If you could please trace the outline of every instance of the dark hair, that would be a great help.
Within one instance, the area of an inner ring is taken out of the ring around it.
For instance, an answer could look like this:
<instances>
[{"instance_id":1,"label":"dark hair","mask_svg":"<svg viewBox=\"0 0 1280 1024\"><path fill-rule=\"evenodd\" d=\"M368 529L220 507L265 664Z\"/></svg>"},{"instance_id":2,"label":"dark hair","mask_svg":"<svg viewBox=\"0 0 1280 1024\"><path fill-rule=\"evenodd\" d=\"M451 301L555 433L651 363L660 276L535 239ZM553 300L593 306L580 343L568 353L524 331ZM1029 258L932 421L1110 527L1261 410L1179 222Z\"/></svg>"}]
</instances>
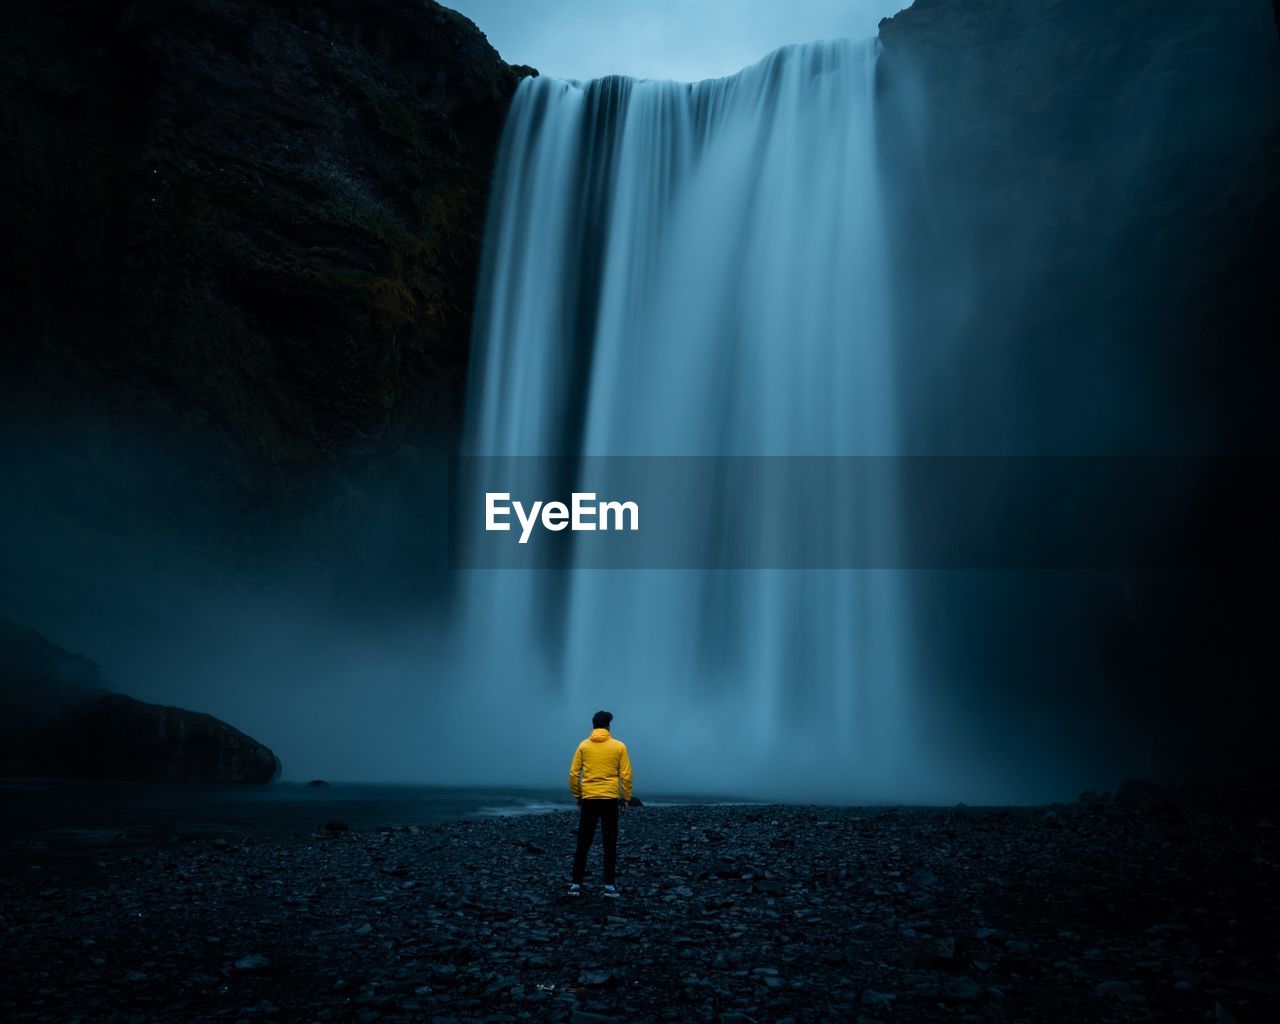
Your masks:
<instances>
[{"instance_id":1,"label":"dark hair","mask_svg":"<svg viewBox=\"0 0 1280 1024\"><path fill-rule=\"evenodd\" d=\"M593 715L592 722L593 728L603 728L608 729L612 720L613 716L610 712L601 710L597 712Z\"/></svg>"}]
</instances>

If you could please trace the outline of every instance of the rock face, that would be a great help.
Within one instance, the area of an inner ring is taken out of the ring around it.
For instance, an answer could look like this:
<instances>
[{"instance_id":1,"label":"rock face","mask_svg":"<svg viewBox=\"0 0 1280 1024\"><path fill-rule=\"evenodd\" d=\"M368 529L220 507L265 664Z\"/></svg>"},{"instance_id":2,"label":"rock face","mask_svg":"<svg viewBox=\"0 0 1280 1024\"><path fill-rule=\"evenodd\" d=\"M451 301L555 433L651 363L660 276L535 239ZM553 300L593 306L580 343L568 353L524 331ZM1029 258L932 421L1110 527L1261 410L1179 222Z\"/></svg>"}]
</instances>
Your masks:
<instances>
[{"instance_id":1,"label":"rock face","mask_svg":"<svg viewBox=\"0 0 1280 1024\"><path fill-rule=\"evenodd\" d=\"M1280 369L1274 270L1280 217L1280 53L1271 6L1261 0L1022 4L1005 0L920 0L882 24L878 114L895 260L910 295L901 305L900 400L911 450L945 454L1276 454L1273 383ZM1247 550L1238 540L1222 572L1156 574L1121 570L1078 579L990 580L986 591L941 583L923 600L917 623L951 676L976 679L975 702L1018 718L1050 693L1063 713L1055 731L1097 737L1090 759L1127 744L1135 758L1110 769L1115 777L1144 771L1164 780L1205 772L1278 774L1276 722L1275 550ZM1195 503L1214 503L1213 481L1188 476L1192 501L1165 509L1162 526L1202 544ZM963 680L937 699L966 703Z\"/></svg>"},{"instance_id":2,"label":"rock face","mask_svg":"<svg viewBox=\"0 0 1280 1024\"><path fill-rule=\"evenodd\" d=\"M57 1L16 10L7 27L0 70L1 229L6 237L0 274L0 313L6 324L1 365L8 424L70 425L84 448L84 423L123 422L143 435L169 434L201 464L194 485L245 509L298 497L327 469L385 464L406 448L455 431L461 410L477 262L491 164L509 98L519 79L469 21L429 0L296 4L273 0Z\"/></svg>"},{"instance_id":3,"label":"rock face","mask_svg":"<svg viewBox=\"0 0 1280 1024\"><path fill-rule=\"evenodd\" d=\"M212 716L177 708L150 704L104 690L98 668L91 660L64 651L34 632L0 621L0 775L180 782L266 783L278 776L281 764L269 748Z\"/></svg>"},{"instance_id":4,"label":"rock face","mask_svg":"<svg viewBox=\"0 0 1280 1024\"><path fill-rule=\"evenodd\" d=\"M1268 5L1260 0L1226 0L1209 8L1192 0L1024 5L1003 0L919 0L880 26L882 138L894 205L892 241L917 301L903 305L909 365L961 380L966 387L927 393L931 408L913 408L906 420L918 444L979 450L1138 451L1276 451L1267 382L1277 364L1269 334L1278 314L1269 278L1280 221L1280 188L1272 172L1280 158L1280 51Z\"/></svg>"},{"instance_id":5,"label":"rock face","mask_svg":"<svg viewBox=\"0 0 1280 1024\"><path fill-rule=\"evenodd\" d=\"M29 746L33 734L47 729L106 692L98 666L89 659L67 652L37 633L0 619L0 774L32 774L38 769Z\"/></svg>"},{"instance_id":6,"label":"rock face","mask_svg":"<svg viewBox=\"0 0 1280 1024\"><path fill-rule=\"evenodd\" d=\"M146 703L118 694L105 694L81 706L45 734L50 742L59 774L71 777L180 782L268 783L278 776L281 764L269 748L213 716L177 708Z\"/></svg>"}]
</instances>

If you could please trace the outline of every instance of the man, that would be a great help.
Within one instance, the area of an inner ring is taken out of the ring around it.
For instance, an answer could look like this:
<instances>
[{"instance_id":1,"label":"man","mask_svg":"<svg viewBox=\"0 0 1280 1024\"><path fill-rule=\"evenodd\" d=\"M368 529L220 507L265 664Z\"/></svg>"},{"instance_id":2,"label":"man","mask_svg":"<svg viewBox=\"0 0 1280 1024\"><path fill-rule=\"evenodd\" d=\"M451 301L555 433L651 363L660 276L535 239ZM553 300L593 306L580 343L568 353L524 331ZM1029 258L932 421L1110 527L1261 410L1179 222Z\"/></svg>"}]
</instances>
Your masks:
<instances>
[{"instance_id":1,"label":"man","mask_svg":"<svg viewBox=\"0 0 1280 1024\"><path fill-rule=\"evenodd\" d=\"M615 875L619 806L628 807L632 794L632 770L626 745L611 736L609 729L613 716L608 711L598 711L592 718L593 732L578 747L571 761L569 787L580 809L578 836L569 897L579 896L585 873L587 857L592 844L597 823L601 825L604 849L604 896L616 899Z\"/></svg>"}]
</instances>

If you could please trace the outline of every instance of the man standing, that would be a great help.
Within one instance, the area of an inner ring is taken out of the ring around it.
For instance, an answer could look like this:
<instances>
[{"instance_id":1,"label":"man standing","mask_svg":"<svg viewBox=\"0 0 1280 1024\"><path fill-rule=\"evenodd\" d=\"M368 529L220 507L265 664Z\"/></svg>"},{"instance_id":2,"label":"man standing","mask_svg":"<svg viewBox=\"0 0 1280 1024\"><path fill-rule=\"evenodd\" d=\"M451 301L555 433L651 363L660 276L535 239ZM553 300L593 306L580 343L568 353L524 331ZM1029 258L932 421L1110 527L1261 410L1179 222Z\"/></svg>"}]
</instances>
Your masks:
<instances>
[{"instance_id":1,"label":"man standing","mask_svg":"<svg viewBox=\"0 0 1280 1024\"><path fill-rule=\"evenodd\" d=\"M578 837L569 896L579 896L585 873L587 857L592 844L597 823L601 825L604 849L604 896L616 898L615 876L619 806L629 806L632 794L632 771L626 745L611 736L609 729L613 715L606 711L598 711L592 718L593 732L578 747L571 761L569 787L580 809Z\"/></svg>"}]
</instances>

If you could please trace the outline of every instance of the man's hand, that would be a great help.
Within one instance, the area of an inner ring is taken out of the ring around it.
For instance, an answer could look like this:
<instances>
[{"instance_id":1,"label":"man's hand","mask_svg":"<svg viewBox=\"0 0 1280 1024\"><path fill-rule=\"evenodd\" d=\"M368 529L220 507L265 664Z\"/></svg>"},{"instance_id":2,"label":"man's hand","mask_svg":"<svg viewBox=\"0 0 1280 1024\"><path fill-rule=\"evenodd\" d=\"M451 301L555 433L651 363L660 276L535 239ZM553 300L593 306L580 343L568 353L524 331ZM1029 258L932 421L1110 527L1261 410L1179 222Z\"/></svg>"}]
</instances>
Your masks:
<instances>
[{"instance_id":1,"label":"man's hand","mask_svg":"<svg viewBox=\"0 0 1280 1024\"><path fill-rule=\"evenodd\" d=\"M582 797L579 797L575 798L577 807L581 807L582 805Z\"/></svg>"},{"instance_id":2,"label":"man's hand","mask_svg":"<svg viewBox=\"0 0 1280 1024\"><path fill-rule=\"evenodd\" d=\"M625 811L629 809L630 805L630 800L621 800L621 810Z\"/></svg>"}]
</instances>

